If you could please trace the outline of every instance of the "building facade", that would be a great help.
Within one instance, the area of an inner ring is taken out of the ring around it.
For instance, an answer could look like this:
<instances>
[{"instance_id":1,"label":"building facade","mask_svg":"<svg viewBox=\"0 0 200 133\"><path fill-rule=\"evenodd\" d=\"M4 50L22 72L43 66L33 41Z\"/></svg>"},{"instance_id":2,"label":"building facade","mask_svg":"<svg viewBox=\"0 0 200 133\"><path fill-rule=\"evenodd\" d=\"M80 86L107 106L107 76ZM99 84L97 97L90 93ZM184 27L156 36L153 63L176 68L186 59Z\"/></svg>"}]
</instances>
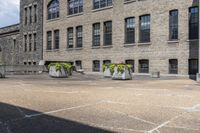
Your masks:
<instances>
[{"instance_id":1,"label":"building facade","mask_svg":"<svg viewBox=\"0 0 200 133\"><path fill-rule=\"evenodd\" d=\"M152 72L159 71L164 75L195 75L198 71L198 55L199 21L199 15L198 0L44 0L43 41L43 57L46 62L57 61L66 61L82 67L85 71L92 72L99 72L103 63L127 63L132 64L134 73L148 74Z\"/></svg>"}]
</instances>

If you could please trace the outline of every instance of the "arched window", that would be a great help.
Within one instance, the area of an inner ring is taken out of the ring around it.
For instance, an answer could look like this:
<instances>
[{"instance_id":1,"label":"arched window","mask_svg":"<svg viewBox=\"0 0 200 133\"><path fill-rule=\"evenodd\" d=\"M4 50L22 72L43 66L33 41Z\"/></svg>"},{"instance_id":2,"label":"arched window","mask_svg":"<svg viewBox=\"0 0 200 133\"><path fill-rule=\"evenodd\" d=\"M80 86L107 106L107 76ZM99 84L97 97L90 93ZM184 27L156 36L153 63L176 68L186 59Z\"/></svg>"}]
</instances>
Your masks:
<instances>
[{"instance_id":1,"label":"arched window","mask_svg":"<svg viewBox=\"0 0 200 133\"><path fill-rule=\"evenodd\" d=\"M59 16L59 0L52 0L48 5L47 9L48 11L48 19L52 19L60 17Z\"/></svg>"}]
</instances>

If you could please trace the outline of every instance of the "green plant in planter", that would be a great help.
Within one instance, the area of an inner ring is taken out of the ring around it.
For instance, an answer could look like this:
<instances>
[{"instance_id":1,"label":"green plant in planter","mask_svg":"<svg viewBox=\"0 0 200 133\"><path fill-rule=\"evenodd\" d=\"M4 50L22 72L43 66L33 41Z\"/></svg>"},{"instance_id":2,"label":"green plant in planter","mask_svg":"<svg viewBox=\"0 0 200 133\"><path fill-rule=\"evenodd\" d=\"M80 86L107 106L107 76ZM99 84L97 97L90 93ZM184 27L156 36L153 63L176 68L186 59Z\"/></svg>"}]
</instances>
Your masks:
<instances>
[{"instance_id":1,"label":"green plant in planter","mask_svg":"<svg viewBox=\"0 0 200 133\"><path fill-rule=\"evenodd\" d=\"M70 70L72 67L72 65L67 63L50 63L48 66L48 68L53 67L55 67L56 71L60 71L63 67L65 70Z\"/></svg>"},{"instance_id":2,"label":"green plant in planter","mask_svg":"<svg viewBox=\"0 0 200 133\"><path fill-rule=\"evenodd\" d=\"M103 64L102 67L104 73L107 67L107 65Z\"/></svg>"},{"instance_id":3,"label":"green plant in planter","mask_svg":"<svg viewBox=\"0 0 200 133\"><path fill-rule=\"evenodd\" d=\"M110 63L109 68L112 75L114 73L114 69L116 65L115 64L111 64Z\"/></svg>"},{"instance_id":4,"label":"green plant in planter","mask_svg":"<svg viewBox=\"0 0 200 133\"><path fill-rule=\"evenodd\" d=\"M127 64L126 66L130 72L131 68L132 70L133 65L129 64Z\"/></svg>"},{"instance_id":5,"label":"green plant in planter","mask_svg":"<svg viewBox=\"0 0 200 133\"><path fill-rule=\"evenodd\" d=\"M118 72L119 72L123 73L124 71L125 65L123 64L118 64L117 67Z\"/></svg>"}]
</instances>

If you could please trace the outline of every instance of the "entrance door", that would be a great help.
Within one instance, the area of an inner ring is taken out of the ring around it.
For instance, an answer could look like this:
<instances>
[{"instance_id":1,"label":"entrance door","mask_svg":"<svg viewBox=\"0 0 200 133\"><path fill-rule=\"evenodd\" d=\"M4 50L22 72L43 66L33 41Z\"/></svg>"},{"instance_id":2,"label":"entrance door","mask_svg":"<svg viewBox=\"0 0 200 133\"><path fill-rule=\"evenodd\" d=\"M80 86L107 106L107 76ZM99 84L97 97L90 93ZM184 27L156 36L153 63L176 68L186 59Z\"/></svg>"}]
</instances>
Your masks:
<instances>
[{"instance_id":1,"label":"entrance door","mask_svg":"<svg viewBox=\"0 0 200 133\"><path fill-rule=\"evenodd\" d=\"M189 62L189 75L196 75L198 72L198 59L190 59Z\"/></svg>"}]
</instances>

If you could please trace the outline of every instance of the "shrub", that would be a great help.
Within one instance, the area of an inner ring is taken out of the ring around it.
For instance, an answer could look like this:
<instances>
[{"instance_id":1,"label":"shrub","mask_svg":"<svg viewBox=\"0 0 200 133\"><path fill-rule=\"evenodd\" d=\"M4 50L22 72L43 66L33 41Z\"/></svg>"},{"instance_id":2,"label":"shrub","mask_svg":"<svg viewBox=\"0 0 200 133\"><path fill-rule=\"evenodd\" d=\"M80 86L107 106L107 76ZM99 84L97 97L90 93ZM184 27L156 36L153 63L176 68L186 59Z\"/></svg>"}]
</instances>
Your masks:
<instances>
[{"instance_id":1,"label":"shrub","mask_svg":"<svg viewBox=\"0 0 200 133\"><path fill-rule=\"evenodd\" d=\"M56 71L60 71L62 67L63 68L66 70L70 70L73 66L71 64L65 63L50 63L48 66L48 68L53 67L55 67Z\"/></svg>"}]
</instances>

